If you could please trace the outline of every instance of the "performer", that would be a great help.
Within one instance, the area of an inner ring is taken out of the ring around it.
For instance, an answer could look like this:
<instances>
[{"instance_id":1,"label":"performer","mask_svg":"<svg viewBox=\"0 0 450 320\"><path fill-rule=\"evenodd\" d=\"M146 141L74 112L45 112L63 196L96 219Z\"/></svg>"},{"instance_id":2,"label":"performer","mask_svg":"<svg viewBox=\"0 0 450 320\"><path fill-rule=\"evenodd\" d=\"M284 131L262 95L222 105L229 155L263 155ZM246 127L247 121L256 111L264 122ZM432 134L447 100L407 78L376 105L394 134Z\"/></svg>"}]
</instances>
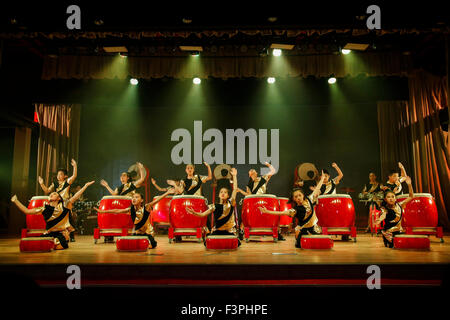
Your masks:
<instances>
[{"instance_id":1,"label":"performer","mask_svg":"<svg viewBox=\"0 0 450 320\"><path fill-rule=\"evenodd\" d=\"M336 187L339 183L342 178L343 178L343 174L342 172L336 163L332 163L332 167L337 171L338 175L338 176L330 180L330 175L328 171L326 170L322 170L322 174L325 178L324 179L323 184L320 189L320 195L336 194Z\"/></svg>"},{"instance_id":2,"label":"performer","mask_svg":"<svg viewBox=\"0 0 450 320\"><path fill-rule=\"evenodd\" d=\"M92 181L85 184L73 197L69 198L66 204L64 202L61 196L58 192L52 192L49 196L49 203L39 208L29 209L20 202L15 194L10 200L25 214L42 214L46 223L46 231L40 236L45 237L49 236L55 238L55 249L68 249L69 231L71 227L69 220L69 216L74 202L78 200L88 186L92 185L96 181Z\"/></svg>"},{"instance_id":3,"label":"performer","mask_svg":"<svg viewBox=\"0 0 450 320\"><path fill-rule=\"evenodd\" d=\"M212 173L211 168L208 163L204 162L204 164L207 168L208 172L208 176L199 175L195 173L195 165L191 164L186 165L186 177L182 179L177 181L173 180L167 180L168 184L174 187L181 186L183 190L183 195L197 195L202 196L202 184L212 179Z\"/></svg>"},{"instance_id":4,"label":"performer","mask_svg":"<svg viewBox=\"0 0 450 320\"><path fill-rule=\"evenodd\" d=\"M96 207L95 210L100 213L130 213L132 220L134 224L133 235L144 235L148 237L150 244L150 248L155 248L157 245L156 239L155 241L154 236L155 235L151 221L151 216L150 212L153 210L153 206L168 195L175 192L175 188L171 188L161 196L155 197L153 201L149 203L144 205L144 201L143 196L139 193L135 192L132 196L132 204L130 208L120 209L100 210Z\"/></svg>"},{"instance_id":5,"label":"performer","mask_svg":"<svg viewBox=\"0 0 450 320\"><path fill-rule=\"evenodd\" d=\"M377 181L377 177L375 173L371 172L369 174L369 182L365 184L363 189L361 193L360 194L360 198L362 199L369 200L365 203L366 207L368 205L369 212L368 217L368 226L366 230L366 233L370 232L370 220L371 218L370 213L373 208L379 209L379 207L377 203L379 197L378 197L382 191L381 188L382 185Z\"/></svg>"},{"instance_id":6,"label":"performer","mask_svg":"<svg viewBox=\"0 0 450 320\"><path fill-rule=\"evenodd\" d=\"M393 238L399 234L403 231L401 223L403 211L407 203L409 203L413 198L413 190L411 181L411 177L406 176L404 181L408 184L409 193L408 197L403 201L399 203L396 202L396 196L394 191L388 190L385 195L383 203L381 205L381 216L375 221L378 226L384 219L385 223L382 233L384 245L389 248L393 248Z\"/></svg>"},{"instance_id":7,"label":"performer","mask_svg":"<svg viewBox=\"0 0 450 320\"><path fill-rule=\"evenodd\" d=\"M315 213L314 206L320 193L320 190L326 177L323 171L321 177L321 178L315 189L310 196L305 196L303 190L298 188L293 189L291 196L291 200L293 208L285 211L272 211L263 207L259 207L260 211L264 213L276 215L288 215L297 219L297 225L295 228L295 232L296 240L295 247L301 248L301 239L302 235L311 234L320 234L321 231L318 225L318 219Z\"/></svg>"},{"instance_id":8,"label":"performer","mask_svg":"<svg viewBox=\"0 0 450 320\"><path fill-rule=\"evenodd\" d=\"M57 192L61 197L64 202L64 206L70 197L70 186L75 180L77 176L77 165L76 161L72 158L71 163L73 170L73 174L69 179L68 175L67 170L63 168L58 169L56 179L52 184L48 187L44 185L44 181L39 175L38 182L42 189L46 195L53 191ZM70 241L74 243L75 239L74 235L75 229L74 230L75 223L74 218L71 211L69 218L69 222L72 227L70 233Z\"/></svg>"},{"instance_id":9,"label":"performer","mask_svg":"<svg viewBox=\"0 0 450 320\"><path fill-rule=\"evenodd\" d=\"M112 195L128 196L132 196L140 186L141 186L145 179L145 174L146 174L144 166L139 162L137 164L139 168L140 172L140 179L134 182L130 172L123 172L120 177L121 185L113 190L108 184L105 180L101 180L100 184L106 188L110 193Z\"/></svg>"},{"instance_id":10,"label":"performer","mask_svg":"<svg viewBox=\"0 0 450 320\"><path fill-rule=\"evenodd\" d=\"M395 170L391 170L388 176L388 181L380 188L384 191L390 190L394 192L396 196L397 196L403 193L402 190L402 184L405 180L407 176L406 171L404 167L400 161L398 165L401 171L401 175L399 178L398 172Z\"/></svg>"},{"instance_id":11,"label":"performer","mask_svg":"<svg viewBox=\"0 0 450 320\"><path fill-rule=\"evenodd\" d=\"M258 177L257 171L254 169L249 170L249 181L246 187L246 191L241 190L243 189L238 188L237 192L239 192L245 196L253 194L266 194L267 184L272 176L276 173L276 169L270 164L266 161L265 164L270 170L268 174Z\"/></svg>"},{"instance_id":12,"label":"performer","mask_svg":"<svg viewBox=\"0 0 450 320\"><path fill-rule=\"evenodd\" d=\"M214 224L211 235L232 235L237 236L236 231L236 220L235 213L237 186L237 171L234 167L231 171L231 175L233 176L233 190L230 198L229 189L227 188L221 188L219 192L219 203L211 204L206 211L197 213L190 207L186 207L186 211L191 214L201 217L204 217L212 213L214 217Z\"/></svg>"},{"instance_id":13,"label":"performer","mask_svg":"<svg viewBox=\"0 0 450 320\"><path fill-rule=\"evenodd\" d=\"M246 196L254 194L266 194L267 189L267 185L271 177L276 173L276 169L272 165L265 161L265 164L270 170L268 174L258 177L257 171L254 169L249 170L249 181L246 187L246 191L241 190L243 189L238 188L237 191L241 193L242 195ZM242 239L244 234L243 225L242 223L240 226L240 238ZM278 240L283 241L285 240L281 234L278 230Z\"/></svg>"}]
</instances>

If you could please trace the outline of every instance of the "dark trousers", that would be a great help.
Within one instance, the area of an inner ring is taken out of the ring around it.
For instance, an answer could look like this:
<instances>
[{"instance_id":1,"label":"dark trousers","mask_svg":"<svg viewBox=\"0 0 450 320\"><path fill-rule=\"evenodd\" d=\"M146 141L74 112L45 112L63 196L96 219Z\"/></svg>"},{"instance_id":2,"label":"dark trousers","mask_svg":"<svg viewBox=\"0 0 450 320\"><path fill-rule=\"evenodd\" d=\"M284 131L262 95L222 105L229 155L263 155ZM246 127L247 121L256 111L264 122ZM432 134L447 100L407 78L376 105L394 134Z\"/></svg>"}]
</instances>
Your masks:
<instances>
[{"instance_id":1,"label":"dark trousers","mask_svg":"<svg viewBox=\"0 0 450 320\"><path fill-rule=\"evenodd\" d=\"M64 249L67 249L69 247L66 239L62 233L60 232L49 232L51 233L43 234L39 237L50 237L57 238L59 241L61 245Z\"/></svg>"},{"instance_id":2,"label":"dark trousers","mask_svg":"<svg viewBox=\"0 0 450 320\"><path fill-rule=\"evenodd\" d=\"M296 239L296 244L294 245L298 248L301 248L301 239L302 235L306 235L310 234L314 235L318 235L319 233L314 230L314 227L309 227L311 228L302 228L299 233Z\"/></svg>"},{"instance_id":3,"label":"dark trousers","mask_svg":"<svg viewBox=\"0 0 450 320\"><path fill-rule=\"evenodd\" d=\"M152 235L148 234L139 234L135 233L132 235L137 236L147 236L151 245L152 245L152 248L155 248L157 246L157 242Z\"/></svg>"}]
</instances>

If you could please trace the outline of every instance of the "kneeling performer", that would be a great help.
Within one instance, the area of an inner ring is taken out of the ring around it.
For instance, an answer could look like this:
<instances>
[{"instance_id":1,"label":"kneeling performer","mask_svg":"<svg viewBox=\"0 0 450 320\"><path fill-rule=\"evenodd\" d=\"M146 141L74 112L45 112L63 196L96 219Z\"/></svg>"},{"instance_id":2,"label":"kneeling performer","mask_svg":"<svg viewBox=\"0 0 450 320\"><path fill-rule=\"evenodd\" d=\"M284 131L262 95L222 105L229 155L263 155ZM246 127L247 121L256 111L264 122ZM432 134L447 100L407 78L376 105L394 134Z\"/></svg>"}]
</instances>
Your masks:
<instances>
[{"instance_id":1,"label":"kneeling performer","mask_svg":"<svg viewBox=\"0 0 450 320\"><path fill-rule=\"evenodd\" d=\"M26 207L18 200L16 195L13 196L11 200L24 214L42 214L44 219L46 222L46 230L42 235L42 237L51 237L55 238L55 249L68 249L69 232L71 231L71 226L69 220L73 203L78 200L83 193L87 188L96 181L92 181L87 183L72 197L65 203L60 193L56 192L51 192L49 196L49 203L39 208L29 209Z\"/></svg>"},{"instance_id":2,"label":"kneeling performer","mask_svg":"<svg viewBox=\"0 0 450 320\"><path fill-rule=\"evenodd\" d=\"M221 188L219 192L219 204L211 204L207 210L203 212L198 213L194 211L191 207L186 207L186 211L191 214L201 217L204 217L212 213L214 217L214 225L212 229L211 235L230 235L237 236L236 231L236 222L235 211L237 187L237 171L234 167L231 171L231 175L233 176L233 189L231 197L227 188Z\"/></svg>"},{"instance_id":3,"label":"kneeling performer","mask_svg":"<svg viewBox=\"0 0 450 320\"><path fill-rule=\"evenodd\" d=\"M322 173L321 179L313 192L308 196L305 195L302 189L297 188L292 191L291 200L293 208L285 211L271 211L263 207L259 207L260 211L263 213L278 215L288 215L297 219L297 225L295 228L295 232L296 240L295 247L301 248L301 239L302 235L313 234L320 234L321 231L318 225L318 218L317 218L314 210L314 206L320 193L320 189L326 176Z\"/></svg>"}]
</instances>

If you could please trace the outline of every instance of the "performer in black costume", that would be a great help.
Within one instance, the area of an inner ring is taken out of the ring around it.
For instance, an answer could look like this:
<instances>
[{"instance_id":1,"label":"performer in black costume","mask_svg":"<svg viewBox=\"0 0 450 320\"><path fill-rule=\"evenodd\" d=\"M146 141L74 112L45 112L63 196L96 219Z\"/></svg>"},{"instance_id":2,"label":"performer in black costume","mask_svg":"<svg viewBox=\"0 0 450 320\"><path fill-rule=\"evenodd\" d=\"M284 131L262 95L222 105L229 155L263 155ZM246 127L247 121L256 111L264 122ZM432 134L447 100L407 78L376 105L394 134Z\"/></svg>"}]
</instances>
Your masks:
<instances>
[{"instance_id":1,"label":"performer in black costume","mask_svg":"<svg viewBox=\"0 0 450 320\"><path fill-rule=\"evenodd\" d=\"M403 211L407 203L409 203L414 198L413 190L410 177L406 176L404 181L408 184L409 193L408 197L400 203L396 202L397 199L394 191L388 190L385 195L383 203L381 205L381 216L377 219L376 224L379 225L384 219L385 223L382 231L384 246L391 248L394 246L393 239L395 236L403 232L403 229L401 224Z\"/></svg>"},{"instance_id":2,"label":"performer in black costume","mask_svg":"<svg viewBox=\"0 0 450 320\"><path fill-rule=\"evenodd\" d=\"M368 225L366 231L366 233L370 232L370 218L371 220L370 211L373 209L379 209L379 206L377 202L379 200L379 196L383 193L381 189L382 185L377 181L377 175L373 172L369 172L369 182L365 184L363 189L359 196L361 200L362 199L367 200L365 204L368 208Z\"/></svg>"},{"instance_id":3,"label":"performer in black costume","mask_svg":"<svg viewBox=\"0 0 450 320\"><path fill-rule=\"evenodd\" d=\"M193 214L200 217L204 217L212 213L213 213L214 217L214 225L212 229L211 235L232 235L237 236L236 227L235 207L236 203L237 183L237 171L234 167L231 171L233 178L233 190L230 198L229 189L225 188L221 188L219 192L219 203L210 204L207 210L203 212L196 212L190 207L186 207L186 211L191 214Z\"/></svg>"},{"instance_id":4,"label":"performer in black costume","mask_svg":"<svg viewBox=\"0 0 450 320\"><path fill-rule=\"evenodd\" d=\"M398 165L401 171L401 173L400 178L398 173L395 169L390 171L388 177L388 181L380 188L385 192L389 190L393 191L395 194L397 196L403 193L402 188L402 184L405 180L407 176L406 171L403 165L399 161Z\"/></svg>"},{"instance_id":5,"label":"performer in black costume","mask_svg":"<svg viewBox=\"0 0 450 320\"><path fill-rule=\"evenodd\" d=\"M311 234L315 235L321 233L321 230L318 224L318 219L315 213L314 206L320 193L320 189L325 179L324 173L322 171L321 179L312 193L308 196L305 195L302 189L296 188L293 190L290 198L292 203L292 208L284 211L272 211L262 207L259 208L262 213L277 215L287 215L293 217L297 220L297 225L295 228L296 240L295 247L301 248L301 239L302 235Z\"/></svg>"},{"instance_id":6,"label":"performer in black costume","mask_svg":"<svg viewBox=\"0 0 450 320\"><path fill-rule=\"evenodd\" d=\"M323 171L322 169L322 175L324 175L324 180L322 185L320 189L320 195L325 195L334 194L338 193L336 191L337 186L342 178L343 178L343 174L341 170L336 163L332 163L332 167L337 171L338 175L334 178L330 180L330 175L328 171L324 169Z\"/></svg>"},{"instance_id":7,"label":"performer in black costume","mask_svg":"<svg viewBox=\"0 0 450 320\"><path fill-rule=\"evenodd\" d=\"M168 184L174 187L182 187L184 195L197 195L202 196L202 184L212 179L212 172L210 167L208 163L204 162L204 164L208 170L208 176L199 175L195 173L195 165L191 164L186 165L186 177L180 180L167 180Z\"/></svg>"},{"instance_id":8,"label":"performer in black costume","mask_svg":"<svg viewBox=\"0 0 450 320\"><path fill-rule=\"evenodd\" d=\"M146 174L144 166L138 162L137 164L139 168L140 172L140 179L134 182L130 172L123 172L120 177L121 185L117 187L113 190L105 180L101 180L101 185L105 187L109 192L112 195L128 196L132 196L140 186L141 186L145 179L145 174Z\"/></svg>"},{"instance_id":9,"label":"performer in black costume","mask_svg":"<svg viewBox=\"0 0 450 320\"><path fill-rule=\"evenodd\" d=\"M52 184L48 187L44 185L44 181L39 175L38 180L39 184L46 195L54 191L58 193L63 201L65 206L70 197L70 186L75 180L77 176L77 165L76 161L72 158L71 163L73 169L73 173L71 177L69 177L66 169L62 168L58 169L56 179ZM74 233L75 231L75 223L74 218L71 211L69 218L69 222L71 226L68 230L70 234L70 241L73 242L75 241Z\"/></svg>"},{"instance_id":10,"label":"performer in black costume","mask_svg":"<svg viewBox=\"0 0 450 320\"><path fill-rule=\"evenodd\" d=\"M87 188L96 181L92 181L87 183L72 197L65 203L58 192L52 192L49 196L49 203L39 208L29 209L26 207L18 200L16 194L10 199L24 214L42 214L46 223L46 230L41 237L51 237L55 238L55 249L68 249L69 234L71 227L69 220L70 212L74 203L83 193Z\"/></svg>"}]
</instances>

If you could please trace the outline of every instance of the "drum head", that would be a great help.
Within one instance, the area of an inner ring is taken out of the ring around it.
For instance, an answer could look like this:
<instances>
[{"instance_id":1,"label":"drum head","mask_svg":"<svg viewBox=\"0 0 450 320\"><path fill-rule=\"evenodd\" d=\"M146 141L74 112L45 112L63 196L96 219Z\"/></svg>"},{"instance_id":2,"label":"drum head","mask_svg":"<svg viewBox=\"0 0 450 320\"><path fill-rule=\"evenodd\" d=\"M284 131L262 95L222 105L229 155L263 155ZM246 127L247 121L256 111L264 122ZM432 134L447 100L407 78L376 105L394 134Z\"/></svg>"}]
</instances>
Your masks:
<instances>
[{"instance_id":1,"label":"drum head","mask_svg":"<svg viewBox=\"0 0 450 320\"><path fill-rule=\"evenodd\" d=\"M217 166L216 166L213 173L216 180L225 179L232 179L231 172L231 166L227 164L221 164Z\"/></svg>"},{"instance_id":2,"label":"drum head","mask_svg":"<svg viewBox=\"0 0 450 320\"><path fill-rule=\"evenodd\" d=\"M208 238L206 239L235 239L238 237L231 235L211 235L206 237Z\"/></svg>"},{"instance_id":3,"label":"drum head","mask_svg":"<svg viewBox=\"0 0 450 320\"><path fill-rule=\"evenodd\" d=\"M314 180L319 174L318 170L313 163L303 163L297 166L297 176L304 181L309 180Z\"/></svg>"},{"instance_id":4,"label":"drum head","mask_svg":"<svg viewBox=\"0 0 450 320\"><path fill-rule=\"evenodd\" d=\"M112 195L110 196L106 196L102 197L102 201L104 198L105 200L108 199L128 200L132 200L132 197L126 196L116 196Z\"/></svg>"},{"instance_id":5,"label":"drum head","mask_svg":"<svg viewBox=\"0 0 450 320\"><path fill-rule=\"evenodd\" d=\"M302 238L326 238L331 239L331 236L327 235L303 235Z\"/></svg>"},{"instance_id":6,"label":"drum head","mask_svg":"<svg viewBox=\"0 0 450 320\"><path fill-rule=\"evenodd\" d=\"M49 196L34 196L30 199L33 200L48 200L49 198Z\"/></svg>"},{"instance_id":7,"label":"drum head","mask_svg":"<svg viewBox=\"0 0 450 320\"><path fill-rule=\"evenodd\" d=\"M118 239L116 240L135 240L144 239L148 239L148 237L146 236L121 236L116 238Z\"/></svg>"},{"instance_id":8,"label":"drum head","mask_svg":"<svg viewBox=\"0 0 450 320\"><path fill-rule=\"evenodd\" d=\"M244 201L245 199L256 198L278 198L274 195L270 194L261 194L259 195L249 195L244 197Z\"/></svg>"},{"instance_id":9,"label":"drum head","mask_svg":"<svg viewBox=\"0 0 450 320\"><path fill-rule=\"evenodd\" d=\"M202 196L192 195L178 195L176 196L172 196L172 200L181 199L199 199L206 200L206 198Z\"/></svg>"},{"instance_id":10,"label":"drum head","mask_svg":"<svg viewBox=\"0 0 450 320\"><path fill-rule=\"evenodd\" d=\"M23 238L20 240L25 241L31 241L35 240L33 241L40 240L48 240L53 241L53 237L26 237L28 238Z\"/></svg>"},{"instance_id":11,"label":"drum head","mask_svg":"<svg viewBox=\"0 0 450 320\"><path fill-rule=\"evenodd\" d=\"M414 235L403 234L399 235L397 235L393 238L429 238L425 235Z\"/></svg>"},{"instance_id":12,"label":"drum head","mask_svg":"<svg viewBox=\"0 0 450 320\"><path fill-rule=\"evenodd\" d=\"M318 199L327 198L350 198L351 200L351 196L347 194L335 194L333 195L322 195L318 196Z\"/></svg>"}]
</instances>

